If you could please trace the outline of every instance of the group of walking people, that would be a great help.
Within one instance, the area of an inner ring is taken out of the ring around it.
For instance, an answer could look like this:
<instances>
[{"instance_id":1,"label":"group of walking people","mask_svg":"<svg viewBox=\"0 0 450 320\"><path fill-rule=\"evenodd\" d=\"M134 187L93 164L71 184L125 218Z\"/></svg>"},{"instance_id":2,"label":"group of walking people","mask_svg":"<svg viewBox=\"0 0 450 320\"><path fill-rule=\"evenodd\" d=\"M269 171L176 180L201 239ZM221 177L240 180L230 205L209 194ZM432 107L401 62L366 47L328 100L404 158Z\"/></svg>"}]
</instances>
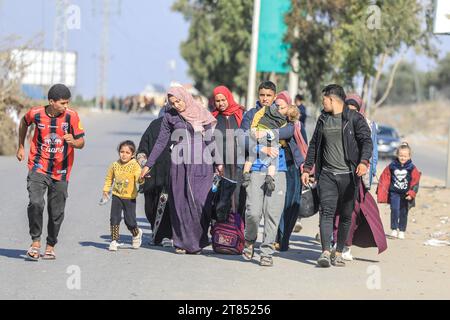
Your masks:
<instances>
[{"instance_id":1,"label":"group of walking people","mask_svg":"<svg viewBox=\"0 0 450 320\"><path fill-rule=\"evenodd\" d=\"M177 254L200 254L210 243L208 234L212 222L220 219L213 213L214 193L211 189L216 176L235 182L236 187L230 197L231 205L229 211L241 215L245 223L245 244L242 255L245 260L253 260L260 223L264 217L262 242L259 247L260 266L272 266L274 250L285 251L289 249L289 240L298 219L301 203L302 188L317 184L320 206L320 235L322 251L317 264L322 267L345 266L344 260L351 260L349 246L378 247L380 253L386 249L386 239L377 206L369 192L376 169L376 125L365 119L362 99L356 95L346 95L342 87L333 83L323 88L323 109L309 143L304 124L304 106L294 105L287 91L278 92L274 83L266 81L259 85L257 106L247 111L235 101L230 90L222 85L213 90L213 99L215 110L211 112L194 99L184 87L170 87L167 96L167 104L161 111L159 118L151 122L137 148L132 141L121 142L118 148L119 158L109 167L103 190L103 199L111 198L111 252L119 248L119 228L123 213L126 225L133 237L133 249L141 246L143 234L136 221L136 199L139 188L145 197L145 212L152 228L152 245L174 246ZM30 260L40 259L40 242L45 189L49 191L49 234L44 258L56 259L54 248L63 217L68 180L73 160L73 149L84 147L84 131L75 111L69 109L70 92L64 85L56 85L49 90L49 106L32 108L22 120L19 135L18 160L24 159L23 145L26 129L33 122L36 127L29 160L28 188L30 196L28 212L33 243L26 254ZM383 179L389 183L382 202L391 201L396 214L391 227L406 229L404 201L413 201L417 192L420 175L405 154L411 148L404 145L392 174L383 173ZM398 172L404 169L410 171L400 183ZM396 187L391 189L391 177L397 181Z\"/></svg>"}]
</instances>

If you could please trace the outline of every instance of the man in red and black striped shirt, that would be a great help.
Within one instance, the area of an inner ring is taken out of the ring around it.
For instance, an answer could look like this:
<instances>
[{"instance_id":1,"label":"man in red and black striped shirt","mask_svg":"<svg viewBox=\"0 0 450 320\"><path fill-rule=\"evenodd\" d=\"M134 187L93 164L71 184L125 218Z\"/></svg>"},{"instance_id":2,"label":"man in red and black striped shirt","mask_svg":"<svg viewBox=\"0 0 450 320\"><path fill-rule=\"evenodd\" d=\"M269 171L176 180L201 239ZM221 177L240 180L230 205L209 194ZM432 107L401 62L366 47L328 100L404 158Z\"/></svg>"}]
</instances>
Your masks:
<instances>
[{"instance_id":1,"label":"man in red and black striped shirt","mask_svg":"<svg viewBox=\"0 0 450 320\"><path fill-rule=\"evenodd\" d=\"M24 142L28 126L35 124L34 138L31 143L28 163L29 173L27 179L27 186L30 202L28 206L28 213L30 232L33 243L27 253L28 257L33 260L38 260L40 256L40 240L42 232L44 206L45 206L44 196L47 191L48 211L49 215L47 245L44 256L45 259L55 259L54 249L63 219L69 178L74 159L74 149L82 149L84 145L84 131L77 113L68 107L71 96L70 90L62 84L57 84L50 89L48 95L49 105L31 108L22 119L19 129L19 145L16 158L20 161L25 159Z\"/></svg>"}]
</instances>

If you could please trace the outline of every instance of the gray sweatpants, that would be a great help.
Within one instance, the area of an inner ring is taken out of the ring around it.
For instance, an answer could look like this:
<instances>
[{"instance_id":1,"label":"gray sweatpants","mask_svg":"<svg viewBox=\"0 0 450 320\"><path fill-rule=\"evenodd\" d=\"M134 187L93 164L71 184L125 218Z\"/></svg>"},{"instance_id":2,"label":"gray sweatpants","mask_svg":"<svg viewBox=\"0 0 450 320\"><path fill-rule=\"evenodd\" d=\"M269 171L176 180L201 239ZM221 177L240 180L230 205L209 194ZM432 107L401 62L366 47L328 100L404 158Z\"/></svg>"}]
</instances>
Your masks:
<instances>
[{"instance_id":1,"label":"gray sweatpants","mask_svg":"<svg viewBox=\"0 0 450 320\"><path fill-rule=\"evenodd\" d=\"M261 256L271 256L274 251L273 245L276 239L277 232L280 219L284 207L286 188L286 176L285 172L277 172L274 178L275 182L275 190L269 194L265 192L264 184L265 182L266 172L251 172L251 181L247 189L247 197L245 219L245 240L252 243L256 242L260 221L264 215L264 230L263 241L260 247Z\"/></svg>"}]
</instances>

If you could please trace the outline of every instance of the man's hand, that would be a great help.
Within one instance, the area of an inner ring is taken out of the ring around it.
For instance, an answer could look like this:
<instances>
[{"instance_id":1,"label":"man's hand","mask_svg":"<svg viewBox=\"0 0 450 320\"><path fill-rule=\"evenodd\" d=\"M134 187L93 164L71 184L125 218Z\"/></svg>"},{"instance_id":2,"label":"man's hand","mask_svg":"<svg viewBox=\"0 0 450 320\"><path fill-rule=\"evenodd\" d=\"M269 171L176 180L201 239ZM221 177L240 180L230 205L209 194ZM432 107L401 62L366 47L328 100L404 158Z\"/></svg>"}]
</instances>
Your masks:
<instances>
[{"instance_id":1,"label":"man's hand","mask_svg":"<svg viewBox=\"0 0 450 320\"><path fill-rule=\"evenodd\" d=\"M145 166L144 166L141 172L141 174L139 179L145 179L148 173L149 173L150 169L149 167ZM147 177L148 179L150 176Z\"/></svg>"},{"instance_id":2,"label":"man's hand","mask_svg":"<svg viewBox=\"0 0 450 320\"><path fill-rule=\"evenodd\" d=\"M405 197L406 200L411 201L413 198L409 195Z\"/></svg>"},{"instance_id":3,"label":"man's hand","mask_svg":"<svg viewBox=\"0 0 450 320\"><path fill-rule=\"evenodd\" d=\"M264 147L261 149L261 153L262 152L269 156L269 157L274 158L278 157L279 153L279 152L278 148L272 147Z\"/></svg>"},{"instance_id":4,"label":"man's hand","mask_svg":"<svg viewBox=\"0 0 450 320\"><path fill-rule=\"evenodd\" d=\"M357 168L356 170L356 174L360 177L366 174L368 170L367 166L365 164L361 163L360 163Z\"/></svg>"},{"instance_id":5,"label":"man's hand","mask_svg":"<svg viewBox=\"0 0 450 320\"><path fill-rule=\"evenodd\" d=\"M261 139L265 137L267 135L267 131L265 130L256 130L254 133L254 137L257 139Z\"/></svg>"},{"instance_id":6,"label":"man's hand","mask_svg":"<svg viewBox=\"0 0 450 320\"><path fill-rule=\"evenodd\" d=\"M75 146L75 140L72 134L65 134L63 137L63 138L67 143L69 145L73 147Z\"/></svg>"},{"instance_id":7,"label":"man's hand","mask_svg":"<svg viewBox=\"0 0 450 320\"><path fill-rule=\"evenodd\" d=\"M306 173L306 172L302 174L301 179L302 182L304 186L308 186L308 185L310 182L310 177L309 173Z\"/></svg>"},{"instance_id":8,"label":"man's hand","mask_svg":"<svg viewBox=\"0 0 450 320\"><path fill-rule=\"evenodd\" d=\"M24 146L19 146L18 150L17 151L16 156L19 162L23 161L25 157L25 155Z\"/></svg>"}]
</instances>

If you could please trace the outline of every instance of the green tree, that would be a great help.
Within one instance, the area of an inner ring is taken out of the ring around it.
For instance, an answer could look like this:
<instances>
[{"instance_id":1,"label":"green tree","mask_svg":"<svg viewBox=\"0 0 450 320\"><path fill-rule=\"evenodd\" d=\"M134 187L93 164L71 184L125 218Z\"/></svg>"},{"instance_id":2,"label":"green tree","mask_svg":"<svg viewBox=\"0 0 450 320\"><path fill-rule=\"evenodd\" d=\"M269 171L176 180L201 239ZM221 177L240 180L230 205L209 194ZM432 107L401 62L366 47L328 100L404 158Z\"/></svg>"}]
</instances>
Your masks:
<instances>
[{"instance_id":1,"label":"green tree","mask_svg":"<svg viewBox=\"0 0 450 320\"><path fill-rule=\"evenodd\" d=\"M173 5L172 9L183 14L184 18L191 23L187 40L181 44L181 55L187 62L189 66L189 72L195 82L196 87L206 95L210 94L216 85L225 85L241 96L246 93L248 78L251 44L253 0L228 0L224 1L210 0L177 0Z\"/></svg>"},{"instance_id":2,"label":"green tree","mask_svg":"<svg viewBox=\"0 0 450 320\"><path fill-rule=\"evenodd\" d=\"M437 89L443 97L450 99L450 52L444 58L438 61L436 69L429 73L428 77L429 81L429 85Z\"/></svg>"},{"instance_id":3,"label":"green tree","mask_svg":"<svg viewBox=\"0 0 450 320\"><path fill-rule=\"evenodd\" d=\"M425 90L427 85L426 80L426 74L417 70L415 64L410 62L401 62L399 65L393 80L393 85L387 98L385 99L384 104L409 104L422 101L425 97ZM387 87L388 87L389 77L392 71L390 70L387 72L383 73L380 78L376 100L379 100L386 91Z\"/></svg>"},{"instance_id":4,"label":"green tree","mask_svg":"<svg viewBox=\"0 0 450 320\"><path fill-rule=\"evenodd\" d=\"M320 95L320 89L324 83L332 81L342 83L349 89L353 89L356 77L361 77L364 81L362 94L366 101L370 86L373 92L377 92L377 88L385 62L391 57L396 56L411 47L416 47L429 54L434 53L429 42L432 36L431 29L432 8L430 1L410 0L384 1L380 0L369 2L354 0L329 0L325 1L305 0L292 0L292 9L286 18L289 28L286 39L291 45L291 55L298 51L300 66L299 75L307 82L315 103ZM381 95L380 99L386 99L385 95ZM393 70L397 70L398 62ZM293 32L297 28L299 32ZM376 105L383 101L377 101ZM388 85L386 90L391 89Z\"/></svg>"}]
</instances>

